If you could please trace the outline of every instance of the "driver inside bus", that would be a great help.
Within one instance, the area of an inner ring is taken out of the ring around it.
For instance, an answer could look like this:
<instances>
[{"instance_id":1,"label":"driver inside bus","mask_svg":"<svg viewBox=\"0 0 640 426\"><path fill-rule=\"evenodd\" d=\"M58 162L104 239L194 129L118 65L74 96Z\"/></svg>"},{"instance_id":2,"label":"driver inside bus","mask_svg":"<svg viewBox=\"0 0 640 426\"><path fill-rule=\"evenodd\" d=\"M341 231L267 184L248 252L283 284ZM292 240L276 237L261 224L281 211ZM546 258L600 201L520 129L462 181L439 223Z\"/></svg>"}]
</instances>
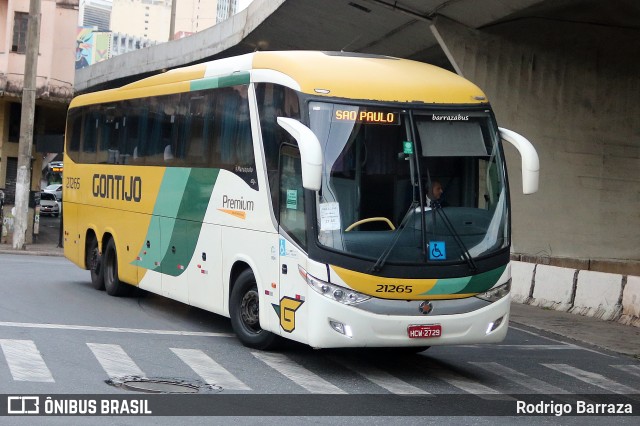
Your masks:
<instances>
[{"instance_id":1,"label":"driver inside bus","mask_svg":"<svg viewBox=\"0 0 640 426\"><path fill-rule=\"evenodd\" d=\"M430 208L434 205L432 204L437 202L441 207L445 207L449 204L444 200L442 196L444 193L444 188L440 182L435 179L431 184L431 188L427 191L425 207Z\"/></svg>"}]
</instances>

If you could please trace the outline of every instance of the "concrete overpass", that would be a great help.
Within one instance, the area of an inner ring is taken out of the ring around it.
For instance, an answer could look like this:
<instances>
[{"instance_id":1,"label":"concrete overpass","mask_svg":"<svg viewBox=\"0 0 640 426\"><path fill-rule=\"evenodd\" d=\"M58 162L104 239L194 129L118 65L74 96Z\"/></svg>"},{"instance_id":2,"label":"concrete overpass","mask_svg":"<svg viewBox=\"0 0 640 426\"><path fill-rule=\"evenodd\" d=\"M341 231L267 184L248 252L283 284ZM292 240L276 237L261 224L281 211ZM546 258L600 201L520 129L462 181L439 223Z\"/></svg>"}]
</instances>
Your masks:
<instances>
[{"instance_id":1,"label":"concrete overpass","mask_svg":"<svg viewBox=\"0 0 640 426\"><path fill-rule=\"evenodd\" d=\"M537 147L541 162L541 183L538 195L521 196L518 153L506 146L513 201L513 254L526 260L569 267L640 275L640 119L640 104L637 99L640 88L640 3L634 0L599 1L595 0L358 0L255 0L248 8L227 21L187 38L129 53L78 71L75 86L78 93L116 86L174 67L257 50L301 49L342 50L390 55L434 63L456 71L480 86L487 93L501 125L526 135Z\"/></svg>"}]
</instances>

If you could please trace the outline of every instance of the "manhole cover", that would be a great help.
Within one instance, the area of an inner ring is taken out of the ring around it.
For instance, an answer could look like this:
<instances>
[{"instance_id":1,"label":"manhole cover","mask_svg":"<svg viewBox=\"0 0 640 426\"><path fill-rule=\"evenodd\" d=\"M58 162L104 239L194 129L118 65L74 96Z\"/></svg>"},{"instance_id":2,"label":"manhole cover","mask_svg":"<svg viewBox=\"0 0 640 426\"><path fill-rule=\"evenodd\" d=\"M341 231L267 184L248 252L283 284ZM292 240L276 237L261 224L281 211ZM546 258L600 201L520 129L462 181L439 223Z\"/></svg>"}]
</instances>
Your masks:
<instances>
[{"instance_id":1,"label":"manhole cover","mask_svg":"<svg viewBox=\"0 0 640 426\"><path fill-rule=\"evenodd\" d=\"M107 384L127 390L140 392L155 393L173 393L188 394L203 393L220 392L223 388L215 385L193 380L190 381L181 379L165 378L151 378L132 376L126 376L124 377L115 377L106 381Z\"/></svg>"}]
</instances>

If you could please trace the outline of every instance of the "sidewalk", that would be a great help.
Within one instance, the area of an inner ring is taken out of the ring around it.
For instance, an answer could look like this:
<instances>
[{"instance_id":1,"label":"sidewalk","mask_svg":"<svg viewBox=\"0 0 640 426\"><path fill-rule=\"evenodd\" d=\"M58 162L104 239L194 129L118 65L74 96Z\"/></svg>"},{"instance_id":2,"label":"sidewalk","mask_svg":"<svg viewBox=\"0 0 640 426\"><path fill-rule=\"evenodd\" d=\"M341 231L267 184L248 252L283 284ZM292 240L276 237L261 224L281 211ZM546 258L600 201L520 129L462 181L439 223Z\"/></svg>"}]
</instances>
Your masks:
<instances>
[{"instance_id":1,"label":"sidewalk","mask_svg":"<svg viewBox=\"0 0 640 426\"><path fill-rule=\"evenodd\" d=\"M640 360L640 328L631 326L623 325L613 321L606 321L594 318L512 302L510 320L515 327L520 325L554 334L580 342L592 345L598 348L605 349L618 353L628 355ZM57 247L57 240L50 238L44 241L28 245L26 250L20 251L15 250L8 244L0 244L0 254L22 254L46 256L63 256L63 248Z\"/></svg>"},{"instance_id":2,"label":"sidewalk","mask_svg":"<svg viewBox=\"0 0 640 426\"><path fill-rule=\"evenodd\" d=\"M631 356L640 360L640 328L628 325L623 325L614 321L607 321L595 318L544 308L512 302L510 320L512 324L516 326L521 325L551 333L583 343L587 343L596 347Z\"/></svg>"}]
</instances>

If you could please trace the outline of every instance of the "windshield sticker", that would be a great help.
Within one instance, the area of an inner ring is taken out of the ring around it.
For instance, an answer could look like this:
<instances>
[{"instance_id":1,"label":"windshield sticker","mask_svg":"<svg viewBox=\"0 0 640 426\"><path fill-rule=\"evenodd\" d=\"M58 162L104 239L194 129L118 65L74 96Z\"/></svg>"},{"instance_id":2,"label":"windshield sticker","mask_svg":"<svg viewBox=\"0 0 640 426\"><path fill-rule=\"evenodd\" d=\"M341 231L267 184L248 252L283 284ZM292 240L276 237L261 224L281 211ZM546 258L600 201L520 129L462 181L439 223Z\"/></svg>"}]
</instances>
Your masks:
<instances>
[{"instance_id":1,"label":"windshield sticker","mask_svg":"<svg viewBox=\"0 0 640 426\"><path fill-rule=\"evenodd\" d=\"M320 203L320 231L327 231L340 230L341 228L340 218L339 203L335 202L330 202L326 203Z\"/></svg>"},{"instance_id":2,"label":"windshield sticker","mask_svg":"<svg viewBox=\"0 0 640 426\"><path fill-rule=\"evenodd\" d=\"M413 147L413 143L410 141L404 141L403 144L403 153L409 155L413 154L414 152Z\"/></svg>"},{"instance_id":3,"label":"windshield sticker","mask_svg":"<svg viewBox=\"0 0 640 426\"><path fill-rule=\"evenodd\" d=\"M428 247L429 249L429 260L446 260L446 245L444 241L429 241Z\"/></svg>"},{"instance_id":4,"label":"windshield sticker","mask_svg":"<svg viewBox=\"0 0 640 426\"><path fill-rule=\"evenodd\" d=\"M298 190L292 189L294 190L288 189L287 192L286 205L287 209L297 209Z\"/></svg>"}]
</instances>

